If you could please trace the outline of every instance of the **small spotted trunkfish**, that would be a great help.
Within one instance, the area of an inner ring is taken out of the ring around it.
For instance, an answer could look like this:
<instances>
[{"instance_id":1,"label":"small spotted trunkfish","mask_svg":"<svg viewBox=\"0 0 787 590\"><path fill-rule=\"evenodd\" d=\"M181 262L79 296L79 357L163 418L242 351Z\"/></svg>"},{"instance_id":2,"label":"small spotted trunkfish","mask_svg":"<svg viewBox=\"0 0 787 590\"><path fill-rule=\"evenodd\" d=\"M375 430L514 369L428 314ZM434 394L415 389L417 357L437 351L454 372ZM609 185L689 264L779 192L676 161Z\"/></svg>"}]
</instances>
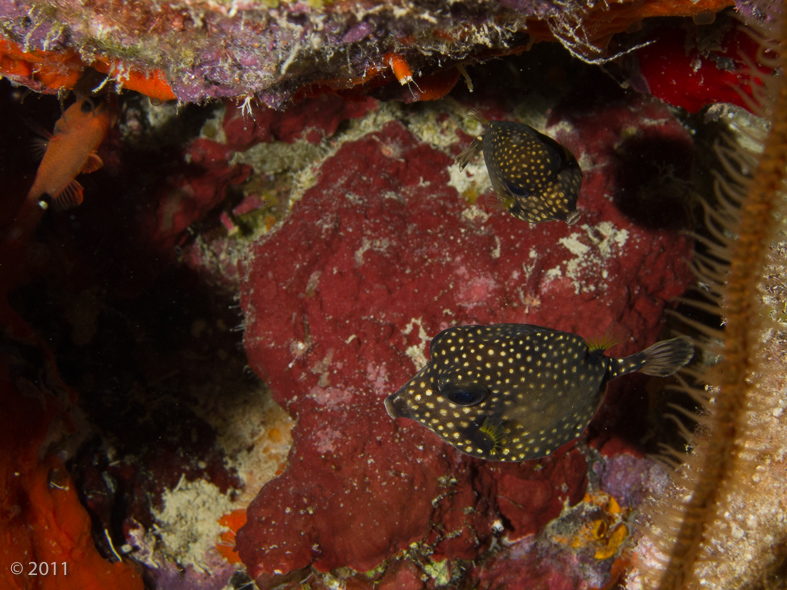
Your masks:
<instances>
[{"instance_id":1,"label":"small spotted trunkfish","mask_svg":"<svg viewBox=\"0 0 787 590\"><path fill-rule=\"evenodd\" d=\"M474 110L470 115L485 127L484 134L475 138L469 147L459 154L456 160L462 169L482 150L492 185L501 203L514 217L527 222L535 223L561 219L572 225L579 217L576 207L583 176L579 164L571 152L555 140L522 123L502 121L487 121Z\"/></svg>"},{"instance_id":2,"label":"small spotted trunkfish","mask_svg":"<svg viewBox=\"0 0 787 590\"><path fill-rule=\"evenodd\" d=\"M385 407L391 417L412 419L422 424L458 450L478 458L499 461L522 461L544 457L582 434L603 400L607 382L622 375L637 372L657 376L669 376L691 360L694 350L692 342L685 336L658 342L645 350L623 358L606 357L604 344L590 344L578 335L533 325L517 324L501 324L488 326L466 326L449 328L438 334L431 342L429 363L398 391L385 399Z\"/></svg>"}]
</instances>

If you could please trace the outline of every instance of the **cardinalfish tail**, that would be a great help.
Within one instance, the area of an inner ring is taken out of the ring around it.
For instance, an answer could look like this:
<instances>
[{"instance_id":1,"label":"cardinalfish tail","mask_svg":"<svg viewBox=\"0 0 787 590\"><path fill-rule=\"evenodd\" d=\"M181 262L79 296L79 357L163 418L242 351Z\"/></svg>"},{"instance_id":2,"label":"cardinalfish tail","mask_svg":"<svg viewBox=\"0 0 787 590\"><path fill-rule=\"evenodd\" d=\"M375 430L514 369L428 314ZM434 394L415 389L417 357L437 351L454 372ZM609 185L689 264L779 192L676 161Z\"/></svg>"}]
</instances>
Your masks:
<instances>
[{"instance_id":1,"label":"cardinalfish tail","mask_svg":"<svg viewBox=\"0 0 787 590\"><path fill-rule=\"evenodd\" d=\"M60 212L75 208L81 204L83 200L84 188L77 180L72 180L59 194L54 197L44 194L39 201L39 206L45 209L51 205L55 211Z\"/></svg>"}]
</instances>

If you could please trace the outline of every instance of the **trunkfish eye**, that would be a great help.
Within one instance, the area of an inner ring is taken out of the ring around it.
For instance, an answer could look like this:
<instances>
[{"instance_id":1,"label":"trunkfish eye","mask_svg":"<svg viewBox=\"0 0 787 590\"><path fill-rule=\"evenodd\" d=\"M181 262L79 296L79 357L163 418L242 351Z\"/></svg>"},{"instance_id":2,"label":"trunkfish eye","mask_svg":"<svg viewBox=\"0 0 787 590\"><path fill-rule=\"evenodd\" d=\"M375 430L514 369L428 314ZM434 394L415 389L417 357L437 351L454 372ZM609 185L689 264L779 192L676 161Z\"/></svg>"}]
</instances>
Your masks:
<instances>
[{"instance_id":1,"label":"trunkfish eye","mask_svg":"<svg viewBox=\"0 0 787 590\"><path fill-rule=\"evenodd\" d=\"M467 407L474 406L482 402L489 394L489 389L480 384L465 383L467 384L447 384L441 391L442 396L454 404L460 406Z\"/></svg>"}]
</instances>

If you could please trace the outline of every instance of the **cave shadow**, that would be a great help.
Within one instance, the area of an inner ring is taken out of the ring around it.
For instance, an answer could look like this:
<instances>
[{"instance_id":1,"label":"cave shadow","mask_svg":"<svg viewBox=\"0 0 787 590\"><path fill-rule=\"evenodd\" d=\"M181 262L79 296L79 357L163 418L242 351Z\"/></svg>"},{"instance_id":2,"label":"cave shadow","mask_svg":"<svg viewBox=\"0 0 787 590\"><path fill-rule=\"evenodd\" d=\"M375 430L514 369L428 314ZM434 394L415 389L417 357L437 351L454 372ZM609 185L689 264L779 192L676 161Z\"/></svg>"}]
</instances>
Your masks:
<instances>
[{"instance_id":1,"label":"cave shadow","mask_svg":"<svg viewBox=\"0 0 787 590\"><path fill-rule=\"evenodd\" d=\"M618 161L613 200L618 209L635 224L651 229L689 229L694 225L699 202L691 182L693 147L685 141L661 137L642 137L634 136L615 148Z\"/></svg>"}]
</instances>

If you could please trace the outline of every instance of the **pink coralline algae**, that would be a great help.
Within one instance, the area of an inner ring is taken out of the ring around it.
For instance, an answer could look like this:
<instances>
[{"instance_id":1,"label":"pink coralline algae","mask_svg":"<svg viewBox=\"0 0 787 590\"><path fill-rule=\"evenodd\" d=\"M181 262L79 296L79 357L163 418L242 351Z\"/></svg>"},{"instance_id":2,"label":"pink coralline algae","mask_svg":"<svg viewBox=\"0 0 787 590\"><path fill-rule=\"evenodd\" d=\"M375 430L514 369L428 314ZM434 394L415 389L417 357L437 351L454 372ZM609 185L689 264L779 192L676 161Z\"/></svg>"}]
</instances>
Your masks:
<instances>
[{"instance_id":1,"label":"pink coralline algae","mask_svg":"<svg viewBox=\"0 0 787 590\"><path fill-rule=\"evenodd\" d=\"M242 151L258 143L276 140L291 143L302 137L310 142L317 142L334 134L342 121L362 116L375 102L371 99L362 96L354 100L345 100L334 94L330 94L302 100L282 114L261 105L250 105L245 109L230 108L223 120L222 126L227 138L227 151L233 150Z\"/></svg>"},{"instance_id":2,"label":"pink coralline algae","mask_svg":"<svg viewBox=\"0 0 787 590\"><path fill-rule=\"evenodd\" d=\"M511 541L536 533L568 504L580 502L587 485L587 463L582 451L569 445L544 460L518 465L489 464L460 454L416 423L388 418L381 401L422 367L431 337L454 324L533 323L597 338L614 326L623 343L610 352L628 355L657 339L662 311L670 298L679 295L690 281L690 240L677 232L623 214L617 204L639 196L618 183L627 142L637 139L690 150L691 139L667 109L649 99L603 95L579 109L568 99L550 114L546 127L579 158L586 175L578 205L582 217L575 226L555 222L532 226L499 212L468 205L450 182L449 167L468 139L464 134L443 151L420 140L397 120L340 147L321 164L314 185L305 192L283 224L251 246L241 269L241 302L246 318L245 344L251 366L267 381L277 402L297 419L288 466L281 476L264 487L248 509L248 523L237 534L239 556L260 584L310 566L322 572L344 567L363 573L388 561L387 570L375 570L380 581L408 575L414 565L402 566L413 549L435 561L476 558L502 534ZM610 387L625 392L624 378Z\"/></svg>"},{"instance_id":3,"label":"pink coralline algae","mask_svg":"<svg viewBox=\"0 0 787 590\"><path fill-rule=\"evenodd\" d=\"M502 588L526 588L530 590L585 590L591 587L582 581L581 566L570 554L556 551L547 547L540 546L531 539L527 539L514 544L508 552L488 561L476 574L479 580L477 587L481 590L492 590Z\"/></svg>"},{"instance_id":4,"label":"pink coralline algae","mask_svg":"<svg viewBox=\"0 0 787 590\"><path fill-rule=\"evenodd\" d=\"M509 540L516 540L536 533L559 513L566 499L572 506L581 500L586 486L586 463L584 458L575 448L566 453L558 452L540 461L529 461L521 463L516 470L498 468L494 473L497 484L497 503L500 514L512 525L507 535ZM556 493L564 482L569 493Z\"/></svg>"}]
</instances>

